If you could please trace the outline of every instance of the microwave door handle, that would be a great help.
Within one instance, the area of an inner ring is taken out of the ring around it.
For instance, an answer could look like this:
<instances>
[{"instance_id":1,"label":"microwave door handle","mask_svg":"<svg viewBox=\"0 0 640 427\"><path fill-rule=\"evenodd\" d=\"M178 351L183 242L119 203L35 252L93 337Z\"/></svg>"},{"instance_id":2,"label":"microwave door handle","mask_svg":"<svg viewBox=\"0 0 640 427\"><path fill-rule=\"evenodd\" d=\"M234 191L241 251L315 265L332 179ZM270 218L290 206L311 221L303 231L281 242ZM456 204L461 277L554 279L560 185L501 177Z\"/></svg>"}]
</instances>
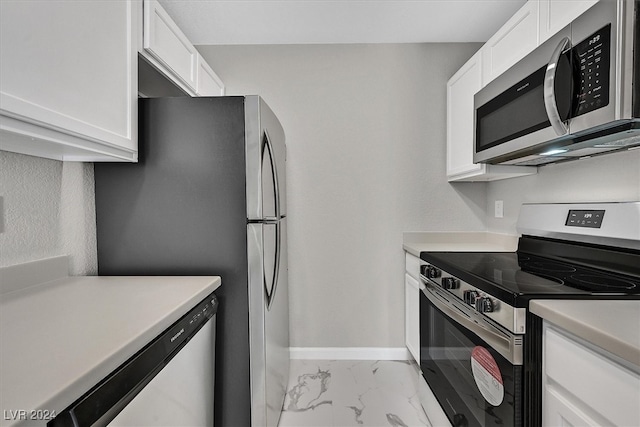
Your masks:
<instances>
[{"instance_id":1,"label":"microwave door handle","mask_svg":"<svg viewBox=\"0 0 640 427\"><path fill-rule=\"evenodd\" d=\"M565 50L571 47L571 43L569 37L564 37L560 42L554 51L546 69L543 88L544 92L544 103L548 118L556 134L560 136L567 134L569 130L568 125L563 122L558 111L556 100L555 87L555 79L560 57Z\"/></svg>"}]
</instances>

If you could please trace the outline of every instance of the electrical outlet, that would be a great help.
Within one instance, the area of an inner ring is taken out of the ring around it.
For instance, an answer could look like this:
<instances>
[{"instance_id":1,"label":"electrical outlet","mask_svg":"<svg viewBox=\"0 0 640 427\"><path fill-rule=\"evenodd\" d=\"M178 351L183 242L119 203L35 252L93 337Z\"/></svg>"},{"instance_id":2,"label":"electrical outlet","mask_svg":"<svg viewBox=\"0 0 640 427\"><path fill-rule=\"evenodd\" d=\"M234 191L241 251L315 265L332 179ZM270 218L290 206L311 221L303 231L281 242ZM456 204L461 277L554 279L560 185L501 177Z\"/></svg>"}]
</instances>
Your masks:
<instances>
[{"instance_id":1,"label":"electrical outlet","mask_svg":"<svg viewBox=\"0 0 640 427\"><path fill-rule=\"evenodd\" d=\"M504 216L504 205L502 200L496 200L495 203L495 217L498 218L503 218Z\"/></svg>"}]
</instances>

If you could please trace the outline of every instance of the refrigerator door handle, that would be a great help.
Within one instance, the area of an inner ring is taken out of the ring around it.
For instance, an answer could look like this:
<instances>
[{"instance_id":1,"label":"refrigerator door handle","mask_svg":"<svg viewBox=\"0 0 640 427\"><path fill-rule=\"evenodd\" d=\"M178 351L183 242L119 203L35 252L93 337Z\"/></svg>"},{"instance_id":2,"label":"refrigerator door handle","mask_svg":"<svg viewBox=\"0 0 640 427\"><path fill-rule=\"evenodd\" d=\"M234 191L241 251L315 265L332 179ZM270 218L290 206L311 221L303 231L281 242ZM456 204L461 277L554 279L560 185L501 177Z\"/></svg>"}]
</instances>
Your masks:
<instances>
[{"instance_id":1,"label":"refrigerator door handle","mask_svg":"<svg viewBox=\"0 0 640 427\"><path fill-rule=\"evenodd\" d=\"M266 282L267 278L265 275L264 282L266 297L266 304L267 310L270 310L276 295L277 288L279 277L280 262L281 252L281 226L279 222L275 223L276 231L276 244L274 260L274 265L271 290L269 293L269 288Z\"/></svg>"},{"instance_id":2,"label":"refrigerator door handle","mask_svg":"<svg viewBox=\"0 0 640 427\"><path fill-rule=\"evenodd\" d=\"M276 220L280 218L280 200L279 181L277 167L274 154L273 147L271 143L270 138L266 129L263 134L263 143L262 150L264 154L265 147L268 151L269 155L270 166L272 171L273 182L274 186L275 210L275 218Z\"/></svg>"}]
</instances>

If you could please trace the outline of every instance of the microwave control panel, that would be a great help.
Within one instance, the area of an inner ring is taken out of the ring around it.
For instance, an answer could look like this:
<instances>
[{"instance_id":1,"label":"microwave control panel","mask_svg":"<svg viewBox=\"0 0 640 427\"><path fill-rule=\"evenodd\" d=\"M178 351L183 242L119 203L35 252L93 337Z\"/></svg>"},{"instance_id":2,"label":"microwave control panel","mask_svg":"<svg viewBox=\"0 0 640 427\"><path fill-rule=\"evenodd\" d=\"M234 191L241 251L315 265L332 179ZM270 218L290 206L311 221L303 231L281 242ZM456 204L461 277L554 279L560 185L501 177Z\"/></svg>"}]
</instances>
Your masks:
<instances>
[{"instance_id":1,"label":"microwave control panel","mask_svg":"<svg viewBox=\"0 0 640 427\"><path fill-rule=\"evenodd\" d=\"M608 24L586 39L573 47L573 58L576 62L578 75L580 76L579 87L579 91L575 99L576 103L573 116L578 116L603 107L609 104L610 64L610 42L611 24Z\"/></svg>"}]
</instances>

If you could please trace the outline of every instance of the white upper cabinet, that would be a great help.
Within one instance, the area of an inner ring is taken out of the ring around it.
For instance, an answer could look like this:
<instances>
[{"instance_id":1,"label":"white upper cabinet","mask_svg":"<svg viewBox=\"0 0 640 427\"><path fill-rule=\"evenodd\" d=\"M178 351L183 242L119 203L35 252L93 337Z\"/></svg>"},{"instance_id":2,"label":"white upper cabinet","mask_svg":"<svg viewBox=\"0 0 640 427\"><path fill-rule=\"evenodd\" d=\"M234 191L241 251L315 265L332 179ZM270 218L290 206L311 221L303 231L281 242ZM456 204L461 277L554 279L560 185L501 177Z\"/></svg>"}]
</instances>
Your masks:
<instances>
[{"instance_id":1,"label":"white upper cabinet","mask_svg":"<svg viewBox=\"0 0 640 427\"><path fill-rule=\"evenodd\" d=\"M598 2L598 0L539 0L539 32L540 38L539 43L542 43L548 39Z\"/></svg>"},{"instance_id":2,"label":"white upper cabinet","mask_svg":"<svg viewBox=\"0 0 640 427\"><path fill-rule=\"evenodd\" d=\"M157 0L143 0L143 7L143 36L141 56L174 84L188 95L195 96L217 96L224 95L224 85L220 79L197 51L186 36Z\"/></svg>"},{"instance_id":3,"label":"white upper cabinet","mask_svg":"<svg viewBox=\"0 0 640 427\"><path fill-rule=\"evenodd\" d=\"M197 59L197 87L196 96L223 96L225 93L225 88L223 83L217 75L199 53Z\"/></svg>"},{"instance_id":4,"label":"white upper cabinet","mask_svg":"<svg viewBox=\"0 0 640 427\"><path fill-rule=\"evenodd\" d=\"M473 164L474 142L474 110L473 95L523 58L550 37L566 26L574 19L595 4L598 0L529 0L483 46L447 83L447 176L449 181L487 181L533 174L537 171L536 167Z\"/></svg>"},{"instance_id":5,"label":"white upper cabinet","mask_svg":"<svg viewBox=\"0 0 640 427\"><path fill-rule=\"evenodd\" d=\"M448 181L487 181L533 174L537 171L535 167L531 167L477 164L473 163L474 143L474 95L482 88L482 65L484 58L484 52L479 51L453 75L447 84L447 116L446 120L447 136L447 148L446 167Z\"/></svg>"},{"instance_id":6,"label":"white upper cabinet","mask_svg":"<svg viewBox=\"0 0 640 427\"><path fill-rule=\"evenodd\" d=\"M162 65L168 72L191 92L195 93L197 87L198 55L196 49L160 4L154 0L144 0L144 20L143 45L145 52Z\"/></svg>"},{"instance_id":7,"label":"white upper cabinet","mask_svg":"<svg viewBox=\"0 0 640 427\"><path fill-rule=\"evenodd\" d=\"M131 1L4 1L0 1L0 109L1 149L26 154L61 160L94 161L114 160L137 161L137 51L136 40L138 20L137 9Z\"/></svg>"},{"instance_id":8,"label":"white upper cabinet","mask_svg":"<svg viewBox=\"0 0 640 427\"><path fill-rule=\"evenodd\" d=\"M538 1L529 1L515 13L513 17L490 38L482 48L483 66L483 85L487 84L521 59L538 45Z\"/></svg>"},{"instance_id":9,"label":"white upper cabinet","mask_svg":"<svg viewBox=\"0 0 640 427\"><path fill-rule=\"evenodd\" d=\"M486 168L486 164L473 164L474 112L474 96L482 86L482 72L481 68L482 58L482 52L478 52L453 75L447 84L447 113L446 118L447 140L447 175L450 181L482 174Z\"/></svg>"}]
</instances>

